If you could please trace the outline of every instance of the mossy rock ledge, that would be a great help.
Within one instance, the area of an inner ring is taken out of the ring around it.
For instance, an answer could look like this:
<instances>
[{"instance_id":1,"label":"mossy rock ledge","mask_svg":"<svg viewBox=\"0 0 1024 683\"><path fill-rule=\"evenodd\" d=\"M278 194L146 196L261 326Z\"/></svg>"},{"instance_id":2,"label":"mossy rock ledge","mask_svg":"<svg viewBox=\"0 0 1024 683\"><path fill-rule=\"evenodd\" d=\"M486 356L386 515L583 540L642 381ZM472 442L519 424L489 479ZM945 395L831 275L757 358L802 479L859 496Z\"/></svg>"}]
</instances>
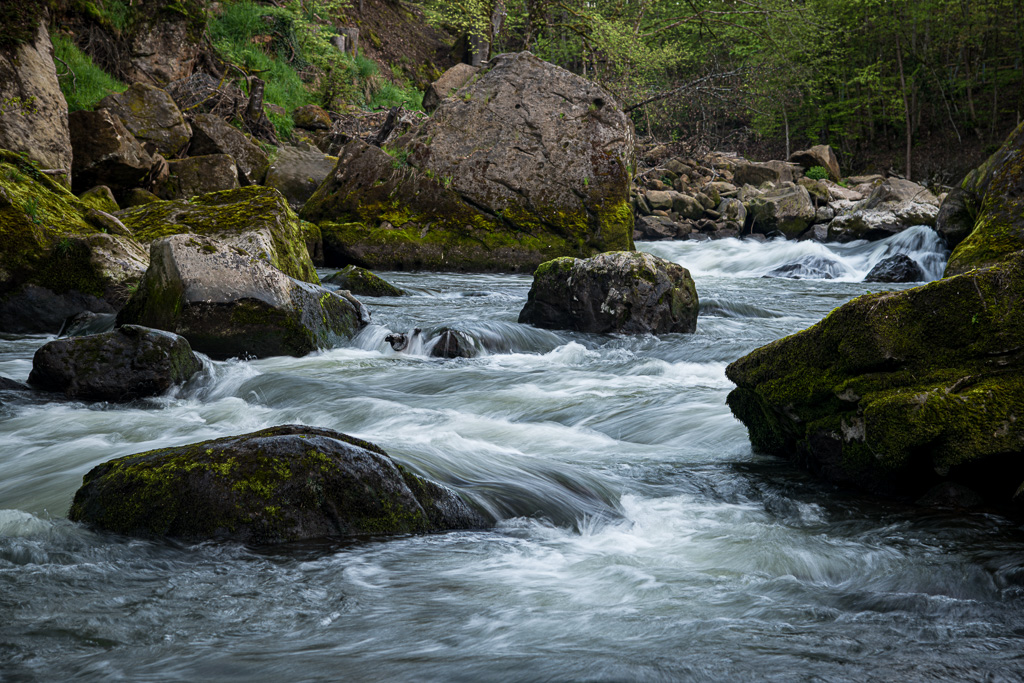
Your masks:
<instances>
[{"instance_id":1,"label":"mossy rock ledge","mask_svg":"<svg viewBox=\"0 0 1024 683\"><path fill-rule=\"evenodd\" d=\"M699 305L696 289L688 270L677 264L647 253L635 252L609 252L584 260L564 257L544 263L536 271L527 302L519 315L519 322L551 329L567 329L585 332L639 334L690 333L695 331Z\"/></svg>"},{"instance_id":2,"label":"mossy rock ledge","mask_svg":"<svg viewBox=\"0 0 1024 683\"><path fill-rule=\"evenodd\" d=\"M81 312L113 313L127 300L129 289L139 281L148 264L148 255L133 239L121 234L109 234L119 226L109 216L90 207L61 184L41 172L23 156L0 149L0 310L0 331L16 333L57 333L66 318Z\"/></svg>"},{"instance_id":3,"label":"mossy rock ledge","mask_svg":"<svg viewBox=\"0 0 1024 683\"><path fill-rule=\"evenodd\" d=\"M282 355L301 356L349 337L369 322L369 314L360 302L346 292L332 292L320 286L294 279L236 247L200 235L175 235L152 243L150 251L151 262L137 290L118 315L117 324L135 324L173 332L186 338L193 349L217 359Z\"/></svg>"},{"instance_id":4,"label":"mossy rock ledge","mask_svg":"<svg viewBox=\"0 0 1024 683\"><path fill-rule=\"evenodd\" d=\"M208 236L268 263L291 277L316 284L320 283L307 247L307 231L282 195L276 189L259 186L250 187L208 193L188 199L151 203L125 210L118 215L139 241L146 245L169 235L189 233Z\"/></svg>"},{"instance_id":5,"label":"mossy rock ledge","mask_svg":"<svg viewBox=\"0 0 1024 683\"><path fill-rule=\"evenodd\" d=\"M489 68L439 105L434 114L380 149L354 139L342 147L336 167L302 208L301 217L322 227L326 262L330 267L352 264L376 270L525 271L558 256L588 257L604 251L632 249L633 216L629 199L636 139L630 121L609 93L599 86L527 53L498 55Z\"/></svg>"},{"instance_id":6,"label":"mossy rock ledge","mask_svg":"<svg viewBox=\"0 0 1024 683\"><path fill-rule=\"evenodd\" d=\"M934 489L951 486L970 488L985 502L1020 514L1024 479L1024 315L1024 251L989 269L946 279L898 293L887 292L864 295L836 309L813 327L760 348L729 365L725 374L738 386L727 398L734 415L747 426L754 450L789 458L833 482L884 495L915 499Z\"/></svg>"},{"instance_id":7,"label":"mossy rock ledge","mask_svg":"<svg viewBox=\"0 0 1024 683\"><path fill-rule=\"evenodd\" d=\"M991 265L1024 248L1024 124L1021 124L986 162L966 176L959 186L950 192L939 211L936 228L953 250L946 267L945 276L955 275Z\"/></svg>"},{"instance_id":8,"label":"mossy rock ledge","mask_svg":"<svg viewBox=\"0 0 1024 683\"><path fill-rule=\"evenodd\" d=\"M417 533L482 528L490 524L452 490L418 476L393 461L383 450L373 444L327 429L286 424L248 434L126 456L98 465L86 475L69 511L69 518L101 529L128 535L182 539L189 541L222 540L264 544L328 537L352 537Z\"/></svg>"},{"instance_id":9,"label":"mossy rock ledge","mask_svg":"<svg viewBox=\"0 0 1024 683\"><path fill-rule=\"evenodd\" d=\"M324 283L335 285L341 289L350 291L354 295L361 296L384 297L394 297L406 295L403 290L389 283L372 272L357 266L346 266L345 268L324 279Z\"/></svg>"}]
</instances>

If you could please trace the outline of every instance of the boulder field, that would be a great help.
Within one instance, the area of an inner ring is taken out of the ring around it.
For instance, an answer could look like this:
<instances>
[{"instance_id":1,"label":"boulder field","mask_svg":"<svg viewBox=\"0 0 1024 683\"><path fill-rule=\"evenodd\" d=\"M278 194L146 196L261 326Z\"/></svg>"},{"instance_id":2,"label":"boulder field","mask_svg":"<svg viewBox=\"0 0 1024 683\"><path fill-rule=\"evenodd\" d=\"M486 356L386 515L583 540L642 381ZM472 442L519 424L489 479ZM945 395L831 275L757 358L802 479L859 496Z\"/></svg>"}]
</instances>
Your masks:
<instances>
[{"instance_id":1,"label":"boulder field","mask_svg":"<svg viewBox=\"0 0 1024 683\"><path fill-rule=\"evenodd\" d=\"M328 429L293 425L284 425L246 434L126 456L98 465L87 474L70 507L69 518L107 531L145 537L167 537L189 541L222 540L264 544L328 537L374 536L482 528L490 524L452 490L411 473L375 445Z\"/></svg>"}]
</instances>

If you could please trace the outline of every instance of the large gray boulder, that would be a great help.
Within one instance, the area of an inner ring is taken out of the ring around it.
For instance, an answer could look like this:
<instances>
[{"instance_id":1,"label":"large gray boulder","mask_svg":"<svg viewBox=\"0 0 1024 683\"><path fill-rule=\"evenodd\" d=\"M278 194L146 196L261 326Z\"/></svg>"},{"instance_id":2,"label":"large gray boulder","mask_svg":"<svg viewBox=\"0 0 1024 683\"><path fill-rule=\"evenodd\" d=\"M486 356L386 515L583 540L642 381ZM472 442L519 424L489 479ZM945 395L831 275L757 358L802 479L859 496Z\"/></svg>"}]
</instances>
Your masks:
<instances>
[{"instance_id":1,"label":"large gray boulder","mask_svg":"<svg viewBox=\"0 0 1024 683\"><path fill-rule=\"evenodd\" d=\"M172 98L166 91L145 83L135 83L122 93L111 94L99 102L96 108L105 108L118 116L124 125L141 143L152 142L160 153L167 157L176 156L188 144L192 134L191 128Z\"/></svg>"},{"instance_id":2,"label":"large gray boulder","mask_svg":"<svg viewBox=\"0 0 1024 683\"><path fill-rule=\"evenodd\" d=\"M806 188L790 183L786 183L749 200L747 207L753 218L752 228L754 232L768 235L779 231L788 239L796 239L816 220L816 211L810 196Z\"/></svg>"},{"instance_id":3,"label":"large gray boulder","mask_svg":"<svg viewBox=\"0 0 1024 683\"><path fill-rule=\"evenodd\" d=\"M153 241L150 252L151 263L137 290L118 315L118 324L136 324L174 332L186 338L194 349L217 359L282 355L301 356L351 336L368 322L369 316L364 307L346 292L332 292L320 286L293 279L258 258L204 236L184 234Z\"/></svg>"},{"instance_id":4,"label":"large gray boulder","mask_svg":"<svg viewBox=\"0 0 1024 683\"><path fill-rule=\"evenodd\" d=\"M147 245L158 239L175 234L190 233L209 236L247 255L261 259L291 277L316 284L320 283L307 248L307 231L281 195L272 188L255 186L197 196L192 199L150 203L124 211L119 216L137 240Z\"/></svg>"},{"instance_id":5,"label":"large gray boulder","mask_svg":"<svg viewBox=\"0 0 1024 683\"><path fill-rule=\"evenodd\" d=\"M35 32L35 39L13 47L0 49L0 148L25 153L46 169L60 169L66 171L60 180L69 185L72 168L72 150L68 120L68 106L59 86L52 55L52 47L45 21L40 21ZM3 26L2 31L12 30L12 26Z\"/></svg>"},{"instance_id":6,"label":"large gray boulder","mask_svg":"<svg viewBox=\"0 0 1024 683\"><path fill-rule=\"evenodd\" d=\"M73 111L69 117L70 132L74 155L72 169L72 187L79 192L87 190L97 185L106 185L116 193L136 186L142 183L154 165L154 159L125 127L118 116L107 110L102 109L94 111Z\"/></svg>"},{"instance_id":7,"label":"large gray boulder","mask_svg":"<svg viewBox=\"0 0 1024 683\"><path fill-rule=\"evenodd\" d=\"M698 309L698 298L693 281L685 268L662 258L640 252L609 252L584 260L565 257L546 262L537 269L527 302L520 314L518 322L551 329L565 329L596 333L655 334L695 331Z\"/></svg>"},{"instance_id":8,"label":"large gray boulder","mask_svg":"<svg viewBox=\"0 0 1024 683\"><path fill-rule=\"evenodd\" d=\"M69 510L69 518L104 530L136 536L177 538L189 541L222 540L262 544L330 537L354 537L433 532L486 527L490 522L466 504L453 490L411 473L375 445L328 429L286 424L248 434L140 453L103 463L86 474Z\"/></svg>"},{"instance_id":9,"label":"large gray boulder","mask_svg":"<svg viewBox=\"0 0 1024 683\"><path fill-rule=\"evenodd\" d=\"M734 185L740 186L747 184L758 187L765 183L775 184L786 182L794 182L797 178L795 171L799 169L798 165L776 160L766 162L750 162L746 161L735 163L733 174Z\"/></svg>"},{"instance_id":10,"label":"large gray boulder","mask_svg":"<svg viewBox=\"0 0 1024 683\"><path fill-rule=\"evenodd\" d=\"M454 95L458 90L464 86L479 72L480 68L461 62L446 70L442 76L428 86L423 97L423 107L426 112L433 112L443 100Z\"/></svg>"},{"instance_id":11,"label":"large gray boulder","mask_svg":"<svg viewBox=\"0 0 1024 683\"><path fill-rule=\"evenodd\" d=\"M35 353L29 383L43 389L62 392L69 398L88 400L117 402L163 394L174 385L183 383L203 366L184 338L167 332L131 325L126 325L107 333L54 340L39 348Z\"/></svg>"},{"instance_id":12,"label":"large gray boulder","mask_svg":"<svg viewBox=\"0 0 1024 683\"><path fill-rule=\"evenodd\" d=\"M588 256L597 252L631 247L633 216L629 198L635 143L632 125L610 94L599 86L527 53L498 55L476 81L441 103L435 112L383 150L352 140L341 152L338 165L301 212L303 218L321 225L329 258L332 242L350 262L369 268L424 268L474 270L511 270L536 267L542 261L561 255Z\"/></svg>"},{"instance_id":13,"label":"large gray boulder","mask_svg":"<svg viewBox=\"0 0 1024 683\"><path fill-rule=\"evenodd\" d=\"M171 82L187 78L192 75L203 47L206 28L206 5L198 0L148 0L144 10L135 14L126 38L128 49L123 66L127 82L143 82L162 87Z\"/></svg>"},{"instance_id":14,"label":"large gray boulder","mask_svg":"<svg viewBox=\"0 0 1024 683\"><path fill-rule=\"evenodd\" d=\"M206 114L197 114L191 118L192 137L188 152L193 156L212 155L230 155L236 163L239 181L243 185L263 184L269 165L269 157L261 148L250 140L245 134L216 115Z\"/></svg>"},{"instance_id":15,"label":"large gray boulder","mask_svg":"<svg viewBox=\"0 0 1024 683\"><path fill-rule=\"evenodd\" d=\"M306 150L283 146L269 167L265 177L265 184L276 189L283 195L294 210L299 211L336 167L338 160L315 150Z\"/></svg>"}]
</instances>

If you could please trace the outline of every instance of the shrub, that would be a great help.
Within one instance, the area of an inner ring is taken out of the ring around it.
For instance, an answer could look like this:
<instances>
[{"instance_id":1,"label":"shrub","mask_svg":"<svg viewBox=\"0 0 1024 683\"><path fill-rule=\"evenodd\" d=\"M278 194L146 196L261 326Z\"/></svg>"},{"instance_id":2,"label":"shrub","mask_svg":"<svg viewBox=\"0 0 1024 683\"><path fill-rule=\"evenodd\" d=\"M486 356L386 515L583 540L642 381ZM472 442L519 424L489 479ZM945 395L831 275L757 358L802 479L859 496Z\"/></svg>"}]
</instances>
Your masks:
<instances>
[{"instance_id":1,"label":"shrub","mask_svg":"<svg viewBox=\"0 0 1024 683\"><path fill-rule=\"evenodd\" d=\"M829 176L828 170L824 167L820 166L814 166L807 169L805 176L813 180L823 180L828 178Z\"/></svg>"}]
</instances>

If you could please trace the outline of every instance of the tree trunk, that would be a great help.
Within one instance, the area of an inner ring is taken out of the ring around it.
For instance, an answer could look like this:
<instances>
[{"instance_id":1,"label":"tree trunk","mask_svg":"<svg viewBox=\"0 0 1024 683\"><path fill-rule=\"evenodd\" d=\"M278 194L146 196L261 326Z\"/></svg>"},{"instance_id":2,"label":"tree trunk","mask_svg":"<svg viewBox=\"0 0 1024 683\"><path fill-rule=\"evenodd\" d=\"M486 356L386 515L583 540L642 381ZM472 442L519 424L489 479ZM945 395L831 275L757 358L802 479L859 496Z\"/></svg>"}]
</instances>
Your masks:
<instances>
[{"instance_id":1,"label":"tree trunk","mask_svg":"<svg viewBox=\"0 0 1024 683\"><path fill-rule=\"evenodd\" d=\"M906 164L905 175L908 180L912 179L911 175L912 171L912 159L911 155L912 147L912 119L907 90L902 57L902 48L899 34L897 31L896 36L896 53L905 113L906 139Z\"/></svg>"}]
</instances>

